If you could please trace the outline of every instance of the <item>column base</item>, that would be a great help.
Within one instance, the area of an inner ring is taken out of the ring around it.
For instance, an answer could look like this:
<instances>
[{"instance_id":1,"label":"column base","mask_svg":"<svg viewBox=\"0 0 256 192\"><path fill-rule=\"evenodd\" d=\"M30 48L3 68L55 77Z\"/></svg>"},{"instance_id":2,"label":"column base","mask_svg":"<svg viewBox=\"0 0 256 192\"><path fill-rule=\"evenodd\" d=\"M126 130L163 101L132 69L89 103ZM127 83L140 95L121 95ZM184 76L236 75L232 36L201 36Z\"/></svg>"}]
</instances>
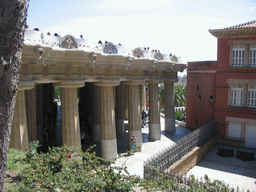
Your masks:
<instances>
[{"instance_id":1,"label":"column base","mask_svg":"<svg viewBox=\"0 0 256 192\"><path fill-rule=\"evenodd\" d=\"M93 141L96 142L101 142L101 126L99 125L93 125L92 133L93 137Z\"/></svg>"},{"instance_id":2,"label":"column base","mask_svg":"<svg viewBox=\"0 0 256 192\"><path fill-rule=\"evenodd\" d=\"M139 146L142 150L142 131L141 130L135 131L129 130L129 145L131 148L131 140L132 136L135 136L137 140L137 141L136 145Z\"/></svg>"},{"instance_id":3,"label":"column base","mask_svg":"<svg viewBox=\"0 0 256 192\"><path fill-rule=\"evenodd\" d=\"M117 134L121 134L120 135L125 133L124 122L124 120L123 119L119 120L121 119L117 120L116 121L116 128Z\"/></svg>"},{"instance_id":4,"label":"column base","mask_svg":"<svg viewBox=\"0 0 256 192\"><path fill-rule=\"evenodd\" d=\"M175 133L176 131L175 122L175 118L165 118L165 131L172 133Z\"/></svg>"},{"instance_id":5,"label":"column base","mask_svg":"<svg viewBox=\"0 0 256 192\"><path fill-rule=\"evenodd\" d=\"M160 124L149 124L149 139L154 141L155 140L161 140L161 133Z\"/></svg>"},{"instance_id":6,"label":"column base","mask_svg":"<svg viewBox=\"0 0 256 192\"><path fill-rule=\"evenodd\" d=\"M102 158L109 160L112 160L116 158L117 156L117 140L115 139L111 139L113 140L101 140L101 154Z\"/></svg>"}]
</instances>

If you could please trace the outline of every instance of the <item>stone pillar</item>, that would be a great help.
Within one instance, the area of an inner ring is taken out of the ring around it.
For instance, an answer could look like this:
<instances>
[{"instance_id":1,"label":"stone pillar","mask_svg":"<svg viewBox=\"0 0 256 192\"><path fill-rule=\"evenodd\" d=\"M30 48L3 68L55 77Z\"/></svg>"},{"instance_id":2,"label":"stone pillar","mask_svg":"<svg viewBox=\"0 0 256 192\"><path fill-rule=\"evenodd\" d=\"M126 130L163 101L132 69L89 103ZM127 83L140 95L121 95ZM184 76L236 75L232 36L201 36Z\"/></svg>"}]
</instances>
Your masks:
<instances>
[{"instance_id":1,"label":"stone pillar","mask_svg":"<svg viewBox=\"0 0 256 192\"><path fill-rule=\"evenodd\" d=\"M93 131L92 129L93 141L96 142L101 142L101 104L100 106L101 100L101 90L99 86L94 86L93 89Z\"/></svg>"},{"instance_id":2,"label":"stone pillar","mask_svg":"<svg viewBox=\"0 0 256 192\"><path fill-rule=\"evenodd\" d=\"M161 134L160 119L159 102L159 98L158 83L150 82L149 85L149 139L152 140L160 140L161 138Z\"/></svg>"},{"instance_id":3,"label":"stone pillar","mask_svg":"<svg viewBox=\"0 0 256 192\"><path fill-rule=\"evenodd\" d=\"M24 151L25 151L25 149L29 147L28 131L27 124L26 102L25 99L25 90L33 89L34 85L34 82L24 82L20 81L15 105L13 121L11 131L10 142L9 147Z\"/></svg>"},{"instance_id":4,"label":"stone pillar","mask_svg":"<svg viewBox=\"0 0 256 192\"><path fill-rule=\"evenodd\" d=\"M165 131L167 131L173 133L176 131L175 124L175 120L174 105L174 101L173 86L173 82L166 82L164 83L165 89Z\"/></svg>"},{"instance_id":5,"label":"stone pillar","mask_svg":"<svg viewBox=\"0 0 256 192\"><path fill-rule=\"evenodd\" d=\"M100 96L101 100L100 104L101 106L101 156L105 159L112 160L116 158L117 156L117 142L116 135L115 114L115 109L114 90L114 86L116 86L120 83L110 83L99 82L95 83L96 86L100 86L101 92Z\"/></svg>"},{"instance_id":6,"label":"stone pillar","mask_svg":"<svg viewBox=\"0 0 256 192\"><path fill-rule=\"evenodd\" d=\"M142 141L141 122L140 103L140 88L138 84L130 84L129 87L129 111L129 127L128 125L129 133L129 144L131 147L131 140L132 136L135 136L137 140L136 146L142 147Z\"/></svg>"},{"instance_id":7,"label":"stone pillar","mask_svg":"<svg viewBox=\"0 0 256 192\"><path fill-rule=\"evenodd\" d=\"M128 85L125 85L124 89L125 87L125 119L128 119L128 101L129 89Z\"/></svg>"},{"instance_id":8,"label":"stone pillar","mask_svg":"<svg viewBox=\"0 0 256 192\"><path fill-rule=\"evenodd\" d=\"M26 96L27 116L28 135L29 141L30 142L37 140L37 118L36 101L36 88L33 88L33 89L25 91Z\"/></svg>"},{"instance_id":9,"label":"stone pillar","mask_svg":"<svg viewBox=\"0 0 256 192\"><path fill-rule=\"evenodd\" d=\"M77 93L77 88L80 87L84 86L84 81L74 81L70 80L72 81L63 81L60 83L54 85L61 88L61 104L62 134L62 141L63 145L71 146L75 146L79 148L81 148L81 140L80 129L79 114L78 110Z\"/></svg>"},{"instance_id":10,"label":"stone pillar","mask_svg":"<svg viewBox=\"0 0 256 192\"><path fill-rule=\"evenodd\" d=\"M141 85L140 86L140 109L142 113L143 109L146 113L146 95L145 84Z\"/></svg>"},{"instance_id":11,"label":"stone pillar","mask_svg":"<svg viewBox=\"0 0 256 192\"><path fill-rule=\"evenodd\" d=\"M36 106L37 122L37 138L41 144L42 142L43 144L43 129L44 121L43 116L44 118L43 110L44 112L43 107L44 107L43 102L43 84L38 84L40 85L36 85Z\"/></svg>"},{"instance_id":12,"label":"stone pillar","mask_svg":"<svg viewBox=\"0 0 256 192\"><path fill-rule=\"evenodd\" d=\"M116 126L117 134L124 134L125 132L124 124L125 112L125 86L124 84L120 84L120 85L116 87Z\"/></svg>"}]
</instances>

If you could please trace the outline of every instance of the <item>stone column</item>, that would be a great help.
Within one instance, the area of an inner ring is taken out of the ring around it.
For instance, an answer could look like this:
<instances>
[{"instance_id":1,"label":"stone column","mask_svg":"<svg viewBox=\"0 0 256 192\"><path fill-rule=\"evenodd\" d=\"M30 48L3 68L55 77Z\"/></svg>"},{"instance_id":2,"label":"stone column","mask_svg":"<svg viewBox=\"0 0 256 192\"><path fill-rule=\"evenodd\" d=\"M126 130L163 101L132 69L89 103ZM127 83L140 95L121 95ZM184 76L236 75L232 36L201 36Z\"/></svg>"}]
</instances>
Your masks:
<instances>
[{"instance_id":1,"label":"stone column","mask_svg":"<svg viewBox=\"0 0 256 192\"><path fill-rule=\"evenodd\" d=\"M128 85L125 85L124 90L125 88L125 119L128 119L128 99L129 89Z\"/></svg>"},{"instance_id":2,"label":"stone column","mask_svg":"<svg viewBox=\"0 0 256 192\"><path fill-rule=\"evenodd\" d=\"M116 87L116 126L117 134L124 134L125 132L124 124L125 112L125 86L124 84L120 84L120 85Z\"/></svg>"},{"instance_id":3,"label":"stone column","mask_svg":"<svg viewBox=\"0 0 256 192\"><path fill-rule=\"evenodd\" d=\"M176 131L175 124L175 120L174 105L174 101L173 86L173 82L166 82L164 83L165 89L165 131L167 131L173 133Z\"/></svg>"},{"instance_id":4,"label":"stone column","mask_svg":"<svg viewBox=\"0 0 256 192\"><path fill-rule=\"evenodd\" d=\"M41 144L42 142L43 144L43 127L44 121L43 116L44 118L43 111L43 106L44 108L43 101L43 84L38 84L40 85L36 85L36 106L37 122L37 138Z\"/></svg>"},{"instance_id":5,"label":"stone column","mask_svg":"<svg viewBox=\"0 0 256 192\"><path fill-rule=\"evenodd\" d=\"M33 89L34 85L34 82L24 82L20 81L20 82L16 99L15 107L11 133L9 147L24 151L25 151L25 149L29 147L28 131L27 124L26 102L25 99L25 90Z\"/></svg>"},{"instance_id":6,"label":"stone column","mask_svg":"<svg viewBox=\"0 0 256 192\"><path fill-rule=\"evenodd\" d=\"M94 142L101 142L101 104L100 106L101 100L101 90L99 86L94 86L93 89L93 128L92 133Z\"/></svg>"},{"instance_id":7,"label":"stone column","mask_svg":"<svg viewBox=\"0 0 256 192\"><path fill-rule=\"evenodd\" d=\"M161 138L161 134L160 119L159 102L159 98L158 83L152 82L150 82L149 85L149 139L152 140L160 140Z\"/></svg>"},{"instance_id":8,"label":"stone column","mask_svg":"<svg viewBox=\"0 0 256 192\"><path fill-rule=\"evenodd\" d=\"M101 106L101 156L105 159L112 160L116 158L117 156L117 142L116 135L115 114L115 109L114 90L114 86L116 86L120 83L113 83L107 82L109 83L100 82L95 83L96 86L100 86L101 92L100 96L101 100L100 104Z\"/></svg>"},{"instance_id":9,"label":"stone column","mask_svg":"<svg viewBox=\"0 0 256 192\"><path fill-rule=\"evenodd\" d=\"M141 112L144 110L146 113L146 95L145 84L141 85L140 86L140 104Z\"/></svg>"},{"instance_id":10,"label":"stone column","mask_svg":"<svg viewBox=\"0 0 256 192\"><path fill-rule=\"evenodd\" d=\"M54 85L61 88L61 109L62 129L62 141L63 145L71 146L75 146L81 148L80 124L79 119L78 105L77 96L77 88L80 87L84 86L84 81L75 81L69 80L71 81L63 81L60 83Z\"/></svg>"},{"instance_id":11,"label":"stone column","mask_svg":"<svg viewBox=\"0 0 256 192\"><path fill-rule=\"evenodd\" d=\"M138 84L130 84L129 87L129 111L129 127L128 125L129 133L129 144L131 147L131 140L132 136L135 136L137 140L136 146L142 147L142 141L141 122L140 103L140 88Z\"/></svg>"},{"instance_id":12,"label":"stone column","mask_svg":"<svg viewBox=\"0 0 256 192\"><path fill-rule=\"evenodd\" d=\"M25 94L26 94L27 118L28 134L29 142L31 142L37 140L37 120L36 99L36 88L34 88L30 90L27 90Z\"/></svg>"}]
</instances>

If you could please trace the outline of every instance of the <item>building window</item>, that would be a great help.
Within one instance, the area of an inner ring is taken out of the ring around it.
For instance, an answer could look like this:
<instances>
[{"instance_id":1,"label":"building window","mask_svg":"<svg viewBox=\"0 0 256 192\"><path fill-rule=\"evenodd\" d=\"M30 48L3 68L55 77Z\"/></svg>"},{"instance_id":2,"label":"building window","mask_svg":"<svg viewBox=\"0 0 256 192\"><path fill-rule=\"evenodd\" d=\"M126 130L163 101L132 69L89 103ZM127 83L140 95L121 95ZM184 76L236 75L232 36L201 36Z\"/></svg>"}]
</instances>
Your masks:
<instances>
[{"instance_id":1,"label":"building window","mask_svg":"<svg viewBox=\"0 0 256 192\"><path fill-rule=\"evenodd\" d=\"M230 103L231 106L243 106L243 100L244 90L244 86L242 85L236 84L232 84L234 85L231 85Z\"/></svg>"},{"instance_id":2,"label":"building window","mask_svg":"<svg viewBox=\"0 0 256 192\"><path fill-rule=\"evenodd\" d=\"M241 139L242 123L233 122L229 122L228 131L228 137L237 139Z\"/></svg>"},{"instance_id":3,"label":"building window","mask_svg":"<svg viewBox=\"0 0 256 192\"><path fill-rule=\"evenodd\" d=\"M256 84L250 84L248 85L247 100L247 107L256 107Z\"/></svg>"},{"instance_id":4,"label":"building window","mask_svg":"<svg viewBox=\"0 0 256 192\"><path fill-rule=\"evenodd\" d=\"M249 55L249 66L252 67L256 67L256 46L250 46Z\"/></svg>"},{"instance_id":5,"label":"building window","mask_svg":"<svg viewBox=\"0 0 256 192\"><path fill-rule=\"evenodd\" d=\"M245 64L245 46L234 46L232 49L232 66L239 67L243 67Z\"/></svg>"}]
</instances>

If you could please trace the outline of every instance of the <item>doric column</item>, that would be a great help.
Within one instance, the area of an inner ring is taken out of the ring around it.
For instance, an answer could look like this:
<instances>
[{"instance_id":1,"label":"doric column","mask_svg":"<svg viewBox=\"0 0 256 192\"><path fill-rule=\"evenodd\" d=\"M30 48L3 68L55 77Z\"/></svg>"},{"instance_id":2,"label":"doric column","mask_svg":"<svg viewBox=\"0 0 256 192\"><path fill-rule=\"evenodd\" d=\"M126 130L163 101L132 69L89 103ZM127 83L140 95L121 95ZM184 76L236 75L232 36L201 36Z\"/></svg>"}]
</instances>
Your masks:
<instances>
[{"instance_id":1,"label":"doric column","mask_svg":"<svg viewBox=\"0 0 256 192\"><path fill-rule=\"evenodd\" d=\"M174 105L174 101L173 86L173 82L166 82L164 83L165 89L165 131L167 131L173 133L176 131L175 124L175 120Z\"/></svg>"},{"instance_id":2,"label":"doric column","mask_svg":"<svg viewBox=\"0 0 256 192\"><path fill-rule=\"evenodd\" d=\"M125 85L124 90L125 88L125 119L128 119L128 112L129 114L128 109L128 97L129 93L127 92L129 92L129 88L128 85Z\"/></svg>"},{"instance_id":3,"label":"doric column","mask_svg":"<svg viewBox=\"0 0 256 192\"><path fill-rule=\"evenodd\" d=\"M94 142L101 142L101 109L101 104L100 106L101 100L101 90L99 86L93 86L93 128L92 133Z\"/></svg>"},{"instance_id":4,"label":"doric column","mask_svg":"<svg viewBox=\"0 0 256 192\"><path fill-rule=\"evenodd\" d=\"M116 126L117 134L124 134L125 132L124 124L125 112L125 86L124 84L120 84L120 85L116 87Z\"/></svg>"},{"instance_id":5,"label":"doric column","mask_svg":"<svg viewBox=\"0 0 256 192\"><path fill-rule=\"evenodd\" d=\"M114 86L120 85L119 84L119 82L99 82L95 83L96 86L100 86L101 92L100 96L101 100L100 104L101 106L101 156L105 159L112 160L116 158L117 156L117 142L116 135L115 114L115 109L114 90Z\"/></svg>"},{"instance_id":6,"label":"doric column","mask_svg":"<svg viewBox=\"0 0 256 192\"><path fill-rule=\"evenodd\" d=\"M37 98L36 97L36 88L33 88L33 89L25 91L26 96L27 116L28 135L29 142L31 142L37 140L37 117L36 102Z\"/></svg>"},{"instance_id":7,"label":"doric column","mask_svg":"<svg viewBox=\"0 0 256 192\"><path fill-rule=\"evenodd\" d=\"M25 100L25 90L28 90L33 88L34 86L34 82L24 82L20 81L19 87L16 99L14 114L12 126L10 141L10 143L9 147L24 151L25 151L25 149L29 147L28 133L27 122L26 103Z\"/></svg>"},{"instance_id":8,"label":"doric column","mask_svg":"<svg viewBox=\"0 0 256 192\"><path fill-rule=\"evenodd\" d=\"M79 119L78 105L77 98L77 88L80 87L84 86L84 81L75 81L69 80L71 81L63 81L59 83L55 84L55 86L60 87L61 87L61 109L62 129L62 141L63 145L71 146L75 146L81 148L80 124Z\"/></svg>"},{"instance_id":9,"label":"doric column","mask_svg":"<svg viewBox=\"0 0 256 192\"><path fill-rule=\"evenodd\" d=\"M141 113L143 110L146 111L146 95L145 84L141 84L143 85L140 85L140 107Z\"/></svg>"},{"instance_id":10,"label":"doric column","mask_svg":"<svg viewBox=\"0 0 256 192\"><path fill-rule=\"evenodd\" d=\"M43 84L38 84L40 85L36 85L36 107L37 123L37 138L41 144L44 140L43 139L43 129L44 121L43 116L44 118L43 109L44 105L43 104Z\"/></svg>"},{"instance_id":11,"label":"doric column","mask_svg":"<svg viewBox=\"0 0 256 192\"><path fill-rule=\"evenodd\" d=\"M160 118L159 103L159 98L158 83L154 82L150 82L149 85L149 139L152 140L160 140L161 138Z\"/></svg>"},{"instance_id":12,"label":"doric column","mask_svg":"<svg viewBox=\"0 0 256 192\"><path fill-rule=\"evenodd\" d=\"M135 136L137 140L136 146L142 147L142 141L141 122L140 103L140 88L138 84L129 84L129 111L129 123L128 127L129 133L129 144L131 147L131 140L132 136Z\"/></svg>"}]
</instances>

